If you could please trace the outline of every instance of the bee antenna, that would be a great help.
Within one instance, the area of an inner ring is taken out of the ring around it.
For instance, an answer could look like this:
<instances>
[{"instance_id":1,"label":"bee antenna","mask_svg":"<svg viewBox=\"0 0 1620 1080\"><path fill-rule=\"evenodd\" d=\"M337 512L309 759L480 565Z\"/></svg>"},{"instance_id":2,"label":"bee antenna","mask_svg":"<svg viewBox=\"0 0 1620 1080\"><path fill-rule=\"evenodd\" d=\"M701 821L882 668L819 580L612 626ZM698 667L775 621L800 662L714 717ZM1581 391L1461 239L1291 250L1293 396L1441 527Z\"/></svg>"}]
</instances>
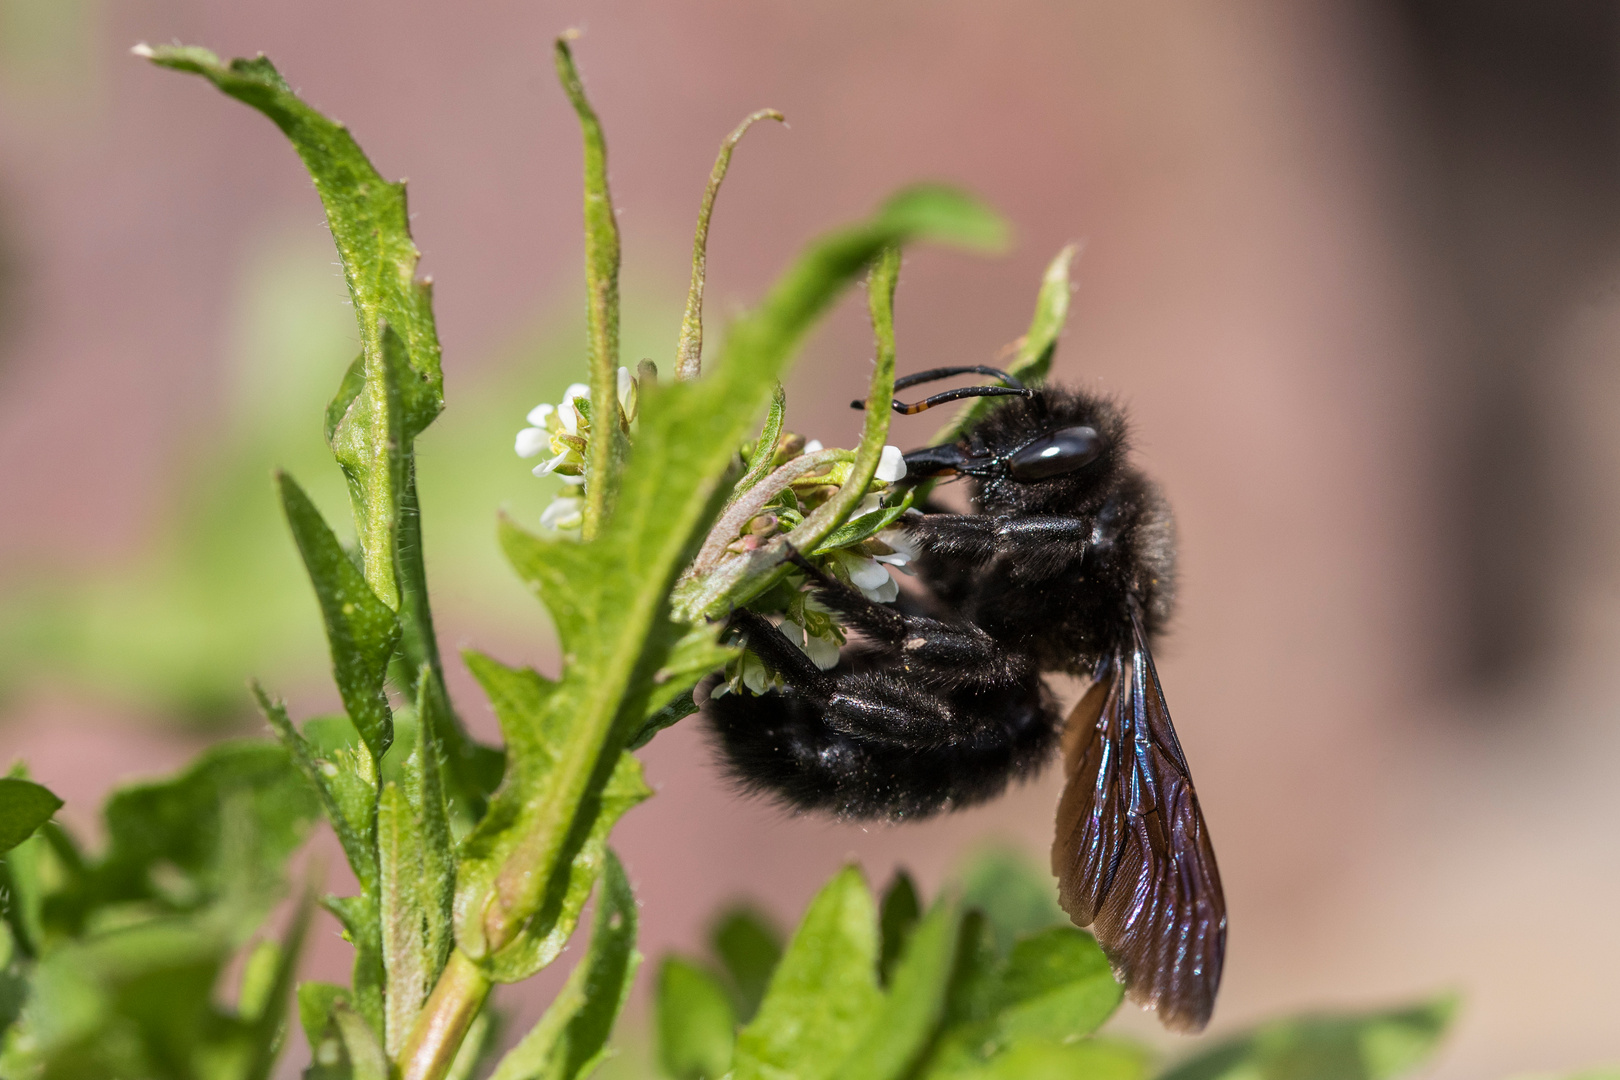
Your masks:
<instances>
[{"instance_id":1,"label":"bee antenna","mask_svg":"<svg viewBox=\"0 0 1620 1080\"><path fill-rule=\"evenodd\" d=\"M966 374L979 374L999 379L1006 388L1023 389L1025 384L1009 373L999 368L982 365L970 365L937 368L915 373L896 380L894 389L899 390L923 383Z\"/></svg>"},{"instance_id":2,"label":"bee antenna","mask_svg":"<svg viewBox=\"0 0 1620 1080\"><path fill-rule=\"evenodd\" d=\"M972 365L931 369L897 379L893 389L899 390L923 383L965 374L981 374L1000 379L1004 386L973 386L946 391L910 404L896 400L892 403L895 411L903 415L912 415L944 403L965 398L1016 395L1026 397L1033 397L1033 391L1025 387L1016 377L1000 369L983 365ZM865 409L865 400L852 401L852 409Z\"/></svg>"}]
</instances>

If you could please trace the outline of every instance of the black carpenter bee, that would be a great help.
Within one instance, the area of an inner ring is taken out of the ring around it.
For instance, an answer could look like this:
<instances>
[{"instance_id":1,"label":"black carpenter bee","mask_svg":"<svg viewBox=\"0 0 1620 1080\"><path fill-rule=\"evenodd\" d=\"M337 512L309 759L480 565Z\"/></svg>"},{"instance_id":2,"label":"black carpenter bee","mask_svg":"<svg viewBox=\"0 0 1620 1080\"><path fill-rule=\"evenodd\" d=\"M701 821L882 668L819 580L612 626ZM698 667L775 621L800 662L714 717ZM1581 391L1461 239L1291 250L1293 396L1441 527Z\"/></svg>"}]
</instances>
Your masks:
<instances>
[{"instance_id":1,"label":"black carpenter bee","mask_svg":"<svg viewBox=\"0 0 1620 1080\"><path fill-rule=\"evenodd\" d=\"M929 503L902 522L920 554L914 566L927 595L881 604L799 559L817 599L860 635L825 672L759 614L739 610L731 628L782 679L782 690L712 698L706 713L721 754L738 782L792 805L852 818L908 819L978 803L1038 771L1062 744L1068 782L1059 804L1052 862L1062 905L1078 926L1091 927L1133 1000L1156 1009L1168 1027L1196 1032L1208 1022L1221 976L1226 930L1225 901L1206 824L1162 694L1149 647L1170 616L1174 584L1173 521L1156 487L1129 464L1127 422L1116 404L1054 385L1030 389L991 367L925 371L897 381L896 389L969 372L995 375L1004 385L964 387L895 409L905 414L968 396L1008 396L961 440L908 453L906 484L955 474L968 478L972 514L948 513ZM1090 676L1092 684L1065 724L1042 675L1059 672Z\"/></svg>"}]
</instances>

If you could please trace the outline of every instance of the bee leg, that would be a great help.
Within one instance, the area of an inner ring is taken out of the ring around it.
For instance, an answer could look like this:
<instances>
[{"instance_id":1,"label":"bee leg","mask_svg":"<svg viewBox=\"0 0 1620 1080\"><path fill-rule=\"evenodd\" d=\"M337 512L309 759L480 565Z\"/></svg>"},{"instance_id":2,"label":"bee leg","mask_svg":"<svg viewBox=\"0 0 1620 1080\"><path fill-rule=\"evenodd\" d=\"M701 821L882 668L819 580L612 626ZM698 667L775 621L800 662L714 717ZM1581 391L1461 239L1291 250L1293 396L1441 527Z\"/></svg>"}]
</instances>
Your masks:
<instances>
[{"instance_id":1,"label":"bee leg","mask_svg":"<svg viewBox=\"0 0 1620 1080\"><path fill-rule=\"evenodd\" d=\"M982 629L967 622L948 622L923 615L904 612L891 605L875 602L857 589L821 571L795 552L790 558L807 574L817 599L844 618L845 623L862 632L868 639L871 654L900 662L905 670L935 686L1003 686L1024 680L1032 671L1029 660L1002 647Z\"/></svg>"},{"instance_id":2,"label":"bee leg","mask_svg":"<svg viewBox=\"0 0 1620 1080\"><path fill-rule=\"evenodd\" d=\"M1010 566L1016 580L1034 582L1055 576L1085 556L1089 544L1095 543L1093 525L1081 518L1057 515L993 516L971 514L929 513L905 520L907 531L927 553L977 566L998 558Z\"/></svg>"},{"instance_id":3,"label":"bee leg","mask_svg":"<svg viewBox=\"0 0 1620 1080\"><path fill-rule=\"evenodd\" d=\"M814 664L805 653L791 642L769 621L755 612L744 609L732 613L730 627L739 633L748 649L752 651L773 671L803 696L824 708L835 691L833 678Z\"/></svg>"},{"instance_id":4,"label":"bee leg","mask_svg":"<svg viewBox=\"0 0 1620 1080\"><path fill-rule=\"evenodd\" d=\"M902 522L907 535L914 539L928 553L961 560L974 566L987 562L997 554L996 537L997 518L972 514L937 512L905 517Z\"/></svg>"}]
</instances>

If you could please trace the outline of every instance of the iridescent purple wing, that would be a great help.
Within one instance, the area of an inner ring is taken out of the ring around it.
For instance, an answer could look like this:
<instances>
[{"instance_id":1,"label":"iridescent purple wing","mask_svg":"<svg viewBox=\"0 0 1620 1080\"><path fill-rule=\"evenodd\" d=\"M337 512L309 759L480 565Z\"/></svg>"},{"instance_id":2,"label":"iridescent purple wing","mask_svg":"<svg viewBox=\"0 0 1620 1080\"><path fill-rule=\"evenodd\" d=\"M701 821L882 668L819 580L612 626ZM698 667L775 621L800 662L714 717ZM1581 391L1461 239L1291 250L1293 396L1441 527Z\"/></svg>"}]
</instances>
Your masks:
<instances>
[{"instance_id":1,"label":"iridescent purple wing","mask_svg":"<svg viewBox=\"0 0 1620 1080\"><path fill-rule=\"evenodd\" d=\"M1225 901L1209 835L1140 624L1133 618L1133 645L1117 649L1108 667L1072 713L1064 741L1068 782L1059 805L1051 865L1059 880L1060 902L1077 926L1091 928L1132 1001L1157 1010L1168 1028L1200 1031L1209 1019L1221 977L1226 931Z\"/></svg>"}]
</instances>

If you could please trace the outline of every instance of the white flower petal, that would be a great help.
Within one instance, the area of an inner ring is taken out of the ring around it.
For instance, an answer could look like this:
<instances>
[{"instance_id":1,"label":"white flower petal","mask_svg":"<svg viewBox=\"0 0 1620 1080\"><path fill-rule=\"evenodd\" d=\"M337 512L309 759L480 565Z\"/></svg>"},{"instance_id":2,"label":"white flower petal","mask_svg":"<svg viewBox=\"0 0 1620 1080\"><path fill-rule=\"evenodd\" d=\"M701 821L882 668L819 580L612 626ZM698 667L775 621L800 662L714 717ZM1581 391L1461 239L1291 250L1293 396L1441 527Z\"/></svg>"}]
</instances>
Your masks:
<instances>
[{"instance_id":1,"label":"white flower petal","mask_svg":"<svg viewBox=\"0 0 1620 1080\"><path fill-rule=\"evenodd\" d=\"M537 456L548 446L550 437L548 432L542 428L537 426L522 429L517 433L515 444L515 453L522 458L529 458Z\"/></svg>"},{"instance_id":2,"label":"white flower petal","mask_svg":"<svg viewBox=\"0 0 1620 1080\"><path fill-rule=\"evenodd\" d=\"M810 439L803 447L803 453L808 454L818 452L825 448L819 439Z\"/></svg>"},{"instance_id":3,"label":"white flower petal","mask_svg":"<svg viewBox=\"0 0 1620 1080\"><path fill-rule=\"evenodd\" d=\"M583 500L573 497L560 497L553 500L540 517L541 528L554 529L566 529L578 527L582 518Z\"/></svg>"},{"instance_id":4,"label":"white flower petal","mask_svg":"<svg viewBox=\"0 0 1620 1080\"><path fill-rule=\"evenodd\" d=\"M573 383L568 386L565 391L563 397L563 403L568 403L572 401L576 398L584 398L588 400L590 397L590 389L588 384L582 383Z\"/></svg>"},{"instance_id":5,"label":"white flower petal","mask_svg":"<svg viewBox=\"0 0 1620 1080\"><path fill-rule=\"evenodd\" d=\"M572 398L568 398L559 406L557 416L566 434L578 435L578 428L579 416L574 406Z\"/></svg>"},{"instance_id":6,"label":"white flower petal","mask_svg":"<svg viewBox=\"0 0 1620 1080\"><path fill-rule=\"evenodd\" d=\"M894 567L909 576L915 576L915 571L909 568L909 564L917 558L918 550L915 544L901 529L887 529L877 534L876 539L893 549L893 554L873 556L880 563Z\"/></svg>"},{"instance_id":7,"label":"white flower petal","mask_svg":"<svg viewBox=\"0 0 1620 1080\"><path fill-rule=\"evenodd\" d=\"M634 381L630 371L627 367L621 366L617 369L616 393L620 406L627 414L630 412L629 397L634 386Z\"/></svg>"},{"instance_id":8,"label":"white flower petal","mask_svg":"<svg viewBox=\"0 0 1620 1080\"><path fill-rule=\"evenodd\" d=\"M884 445L879 464L875 474L877 479L888 483L892 483L905 477L907 472L906 464L902 453L897 446L890 445Z\"/></svg>"},{"instance_id":9,"label":"white flower petal","mask_svg":"<svg viewBox=\"0 0 1620 1080\"><path fill-rule=\"evenodd\" d=\"M878 562L901 568L905 567L917 558L918 550L912 539L900 529L887 529L878 533L875 538L893 550L891 554L873 556Z\"/></svg>"},{"instance_id":10,"label":"white flower petal","mask_svg":"<svg viewBox=\"0 0 1620 1080\"><path fill-rule=\"evenodd\" d=\"M566 450L534 467L532 471L534 476L542 476L550 474L565 461L568 455Z\"/></svg>"},{"instance_id":11,"label":"white flower petal","mask_svg":"<svg viewBox=\"0 0 1620 1080\"><path fill-rule=\"evenodd\" d=\"M885 568L872 558L863 556L850 556L846 554L842 560L852 583L864 591L880 587L883 583L892 581Z\"/></svg>"},{"instance_id":12,"label":"white flower petal","mask_svg":"<svg viewBox=\"0 0 1620 1080\"><path fill-rule=\"evenodd\" d=\"M870 600L881 603L889 603L896 599L899 594L898 584L886 574L882 585L872 588L862 587L861 591Z\"/></svg>"},{"instance_id":13,"label":"white flower petal","mask_svg":"<svg viewBox=\"0 0 1620 1080\"><path fill-rule=\"evenodd\" d=\"M876 493L868 493L860 504L850 516L851 520L877 511L881 508L881 496Z\"/></svg>"},{"instance_id":14,"label":"white flower petal","mask_svg":"<svg viewBox=\"0 0 1620 1080\"><path fill-rule=\"evenodd\" d=\"M911 536L904 529L894 528L888 528L876 534L876 538L900 555L904 555L909 560L913 560L919 555L919 548Z\"/></svg>"},{"instance_id":15,"label":"white flower petal","mask_svg":"<svg viewBox=\"0 0 1620 1080\"><path fill-rule=\"evenodd\" d=\"M811 661L821 670L830 670L839 663L839 647L836 641L829 639L807 634L803 649Z\"/></svg>"},{"instance_id":16,"label":"white flower petal","mask_svg":"<svg viewBox=\"0 0 1620 1080\"><path fill-rule=\"evenodd\" d=\"M558 477L566 484L576 486L583 486L586 478L582 475L575 475L563 474Z\"/></svg>"},{"instance_id":17,"label":"white flower petal","mask_svg":"<svg viewBox=\"0 0 1620 1080\"><path fill-rule=\"evenodd\" d=\"M527 414L526 419L528 423L536 427L545 427L548 419L555 410L555 406L548 403L543 403L536 406Z\"/></svg>"}]
</instances>

